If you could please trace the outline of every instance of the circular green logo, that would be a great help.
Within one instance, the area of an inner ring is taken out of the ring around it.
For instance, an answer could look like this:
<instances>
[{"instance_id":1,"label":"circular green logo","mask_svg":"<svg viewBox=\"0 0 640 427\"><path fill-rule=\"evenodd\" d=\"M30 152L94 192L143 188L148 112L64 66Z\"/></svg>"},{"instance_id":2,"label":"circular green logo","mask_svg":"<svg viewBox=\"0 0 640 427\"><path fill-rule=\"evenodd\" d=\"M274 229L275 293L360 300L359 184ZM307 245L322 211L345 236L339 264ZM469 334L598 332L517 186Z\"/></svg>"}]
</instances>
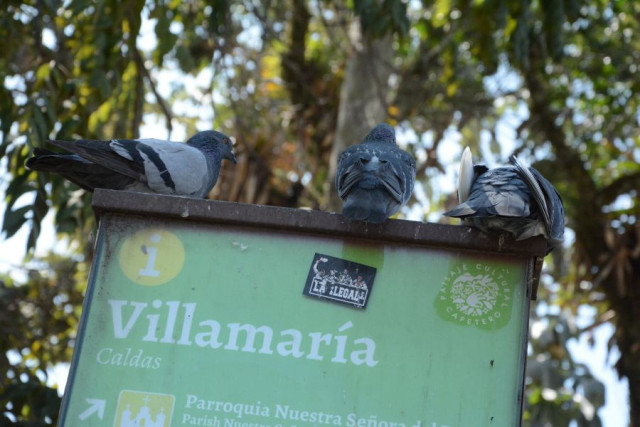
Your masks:
<instances>
[{"instance_id":1,"label":"circular green logo","mask_svg":"<svg viewBox=\"0 0 640 427\"><path fill-rule=\"evenodd\" d=\"M185 252L183 244L177 236L169 231L158 229L145 229L137 232L125 240L120 250L119 259L120 267L128 278L139 285L148 286L155 286L163 284L174 278L182 269L185 259Z\"/></svg>"},{"instance_id":2,"label":"circular green logo","mask_svg":"<svg viewBox=\"0 0 640 427\"><path fill-rule=\"evenodd\" d=\"M494 267L481 263L463 263L453 265L446 277L435 302L438 315L443 319L467 326L473 326L485 329L497 329L507 324L510 320L512 309L512 283L507 277L509 272L507 268Z\"/></svg>"}]
</instances>

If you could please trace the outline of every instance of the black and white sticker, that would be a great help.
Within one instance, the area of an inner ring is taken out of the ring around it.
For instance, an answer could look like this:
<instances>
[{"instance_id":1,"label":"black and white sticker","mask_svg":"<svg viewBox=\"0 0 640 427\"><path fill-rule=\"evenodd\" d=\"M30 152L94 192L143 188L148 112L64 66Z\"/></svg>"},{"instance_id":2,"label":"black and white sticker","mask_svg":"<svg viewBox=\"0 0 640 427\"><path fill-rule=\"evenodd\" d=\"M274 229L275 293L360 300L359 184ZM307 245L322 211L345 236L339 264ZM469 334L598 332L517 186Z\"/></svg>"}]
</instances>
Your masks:
<instances>
[{"instance_id":1,"label":"black and white sticker","mask_svg":"<svg viewBox=\"0 0 640 427\"><path fill-rule=\"evenodd\" d=\"M326 299L360 308L365 308L372 290L376 269L373 267L326 255L315 253L302 294L318 298Z\"/></svg>"}]
</instances>

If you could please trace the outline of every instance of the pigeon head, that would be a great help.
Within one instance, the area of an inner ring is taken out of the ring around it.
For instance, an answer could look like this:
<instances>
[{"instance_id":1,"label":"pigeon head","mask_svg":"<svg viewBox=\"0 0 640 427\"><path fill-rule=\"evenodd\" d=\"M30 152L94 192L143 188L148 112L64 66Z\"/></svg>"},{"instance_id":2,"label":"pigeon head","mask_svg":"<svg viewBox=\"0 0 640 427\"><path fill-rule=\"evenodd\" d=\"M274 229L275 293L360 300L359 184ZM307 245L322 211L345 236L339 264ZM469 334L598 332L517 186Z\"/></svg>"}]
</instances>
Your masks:
<instances>
[{"instance_id":1,"label":"pigeon head","mask_svg":"<svg viewBox=\"0 0 640 427\"><path fill-rule=\"evenodd\" d=\"M186 143L204 151L218 151L223 159L227 159L236 164L237 160L233 152L233 146L230 138L226 135L217 131L210 130L199 132L189 139Z\"/></svg>"},{"instance_id":2,"label":"pigeon head","mask_svg":"<svg viewBox=\"0 0 640 427\"><path fill-rule=\"evenodd\" d=\"M388 124L384 123L383 124L379 124L372 130L369 133L365 138L363 142L365 143L370 142L386 142L396 144L395 133L393 127Z\"/></svg>"}]
</instances>

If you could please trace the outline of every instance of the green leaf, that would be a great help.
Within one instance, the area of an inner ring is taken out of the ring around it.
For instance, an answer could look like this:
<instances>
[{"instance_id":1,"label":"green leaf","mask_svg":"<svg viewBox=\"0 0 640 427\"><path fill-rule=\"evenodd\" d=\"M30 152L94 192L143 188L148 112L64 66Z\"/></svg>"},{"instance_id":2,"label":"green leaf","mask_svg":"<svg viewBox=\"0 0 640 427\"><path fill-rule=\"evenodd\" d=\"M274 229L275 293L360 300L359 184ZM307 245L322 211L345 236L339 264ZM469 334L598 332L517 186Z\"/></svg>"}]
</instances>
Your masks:
<instances>
[{"instance_id":1,"label":"green leaf","mask_svg":"<svg viewBox=\"0 0 640 427\"><path fill-rule=\"evenodd\" d=\"M43 63L36 71L36 80L42 82L48 80L50 75L51 69L49 63Z\"/></svg>"},{"instance_id":2,"label":"green leaf","mask_svg":"<svg viewBox=\"0 0 640 427\"><path fill-rule=\"evenodd\" d=\"M39 107L34 105L31 110L32 115L29 121L31 131L39 145L42 145L47 138L47 125L46 120Z\"/></svg>"},{"instance_id":3,"label":"green leaf","mask_svg":"<svg viewBox=\"0 0 640 427\"><path fill-rule=\"evenodd\" d=\"M100 98L106 98L110 93L110 88L106 73L103 69L95 68L90 73L88 81L91 87L97 88L100 92Z\"/></svg>"},{"instance_id":4,"label":"green leaf","mask_svg":"<svg viewBox=\"0 0 640 427\"><path fill-rule=\"evenodd\" d=\"M12 181L8 185L5 193L6 195L7 203L6 208L11 209L16 201L24 194L33 191L34 189L32 185L28 180L29 176L29 173L25 172L14 176Z\"/></svg>"},{"instance_id":5,"label":"green leaf","mask_svg":"<svg viewBox=\"0 0 640 427\"><path fill-rule=\"evenodd\" d=\"M14 210L8 208L5 210L3 222L2 229L7 239L13 236L29 219L26 215L31 211L31 205L27 205L21 207Z\"/></svg>"},{"instance_id":6,"label":"green leaf","mask_svg":"<svg viewBox=\"0 0 640 427\"><path fill-rule=\"evenodd\" d=\"M157 20L155 27L155 31L157 42L157 46L153 54L154 62L158 65L162 65L164 57L169 52L175 47L178 37L170 31L170 26L173 21L169 16L174 14L169 14L167 10L162 5L157 8L158 13L155 13Z\"/></svg>"},{"instance_id":7,"label":"green leaf","mask_svg":"<svg viewBox=\"0 0 640 427\"><path fill-rule=\"evenodd\" d=\"M112 100L107 100L98 107L98 109L89 116L88 127L89 131L93 132L97 132L100 126L108 121L112 110Z\"/></svg>"},{"instance_id":8,"label":"green leaf","mask_svg":"<svg viewBox=\"0 0 640 427\"><path fill-rule=\"evenodd\" d=\"M55 123L56 121L56 114L55 109L49 97L48 96L44 96L40 99L42 99L44 103L44 108L46 115L47 120L48 118L48 123ZM47 131L45 139L49 138L48 137L48 133Z\"/></svg>"},{"instance_id":9,"label":"green leaf","mask_svg":"<svg viewBox=\"0 0 640 427\"><path fill-rule=\"evenodd\" d=\"M452 6L452 0L436 0L434 3L434 11L432 21L434 27L442 27L448 20L449 16Z\"/></svg>"}]
</instances>

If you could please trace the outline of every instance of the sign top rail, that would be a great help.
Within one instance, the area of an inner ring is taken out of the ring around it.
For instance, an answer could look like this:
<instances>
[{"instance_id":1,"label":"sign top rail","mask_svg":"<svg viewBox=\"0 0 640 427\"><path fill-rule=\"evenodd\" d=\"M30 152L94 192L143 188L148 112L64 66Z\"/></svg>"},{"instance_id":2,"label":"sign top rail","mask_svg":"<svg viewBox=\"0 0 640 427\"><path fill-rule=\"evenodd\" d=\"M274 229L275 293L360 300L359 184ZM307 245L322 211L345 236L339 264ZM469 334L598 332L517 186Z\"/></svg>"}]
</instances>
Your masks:
<instances>
[{"instance_id":1,"label":"sign top rail","mask_svg":"<svg viewBox=\"0 0 640 427\"><path fill-rule=\"evenodd\" d=\"M92 205L98 218L107 213L116 213L151 216L161 219L187 219L198 222L253 227L316 234L325 234L383 242L400 242L408 244L487 252L498 254L539 258L540 267L545 254L546 244L542 237L536 237L522 241L516 241L508 235L487 235L471 227L459 225L450 225L403 220L390 220L378 225L355 221L351 221L339 214L330 212L190 198L175 196L97 189L94 194Z\"/></svg>"}]
</instances>

